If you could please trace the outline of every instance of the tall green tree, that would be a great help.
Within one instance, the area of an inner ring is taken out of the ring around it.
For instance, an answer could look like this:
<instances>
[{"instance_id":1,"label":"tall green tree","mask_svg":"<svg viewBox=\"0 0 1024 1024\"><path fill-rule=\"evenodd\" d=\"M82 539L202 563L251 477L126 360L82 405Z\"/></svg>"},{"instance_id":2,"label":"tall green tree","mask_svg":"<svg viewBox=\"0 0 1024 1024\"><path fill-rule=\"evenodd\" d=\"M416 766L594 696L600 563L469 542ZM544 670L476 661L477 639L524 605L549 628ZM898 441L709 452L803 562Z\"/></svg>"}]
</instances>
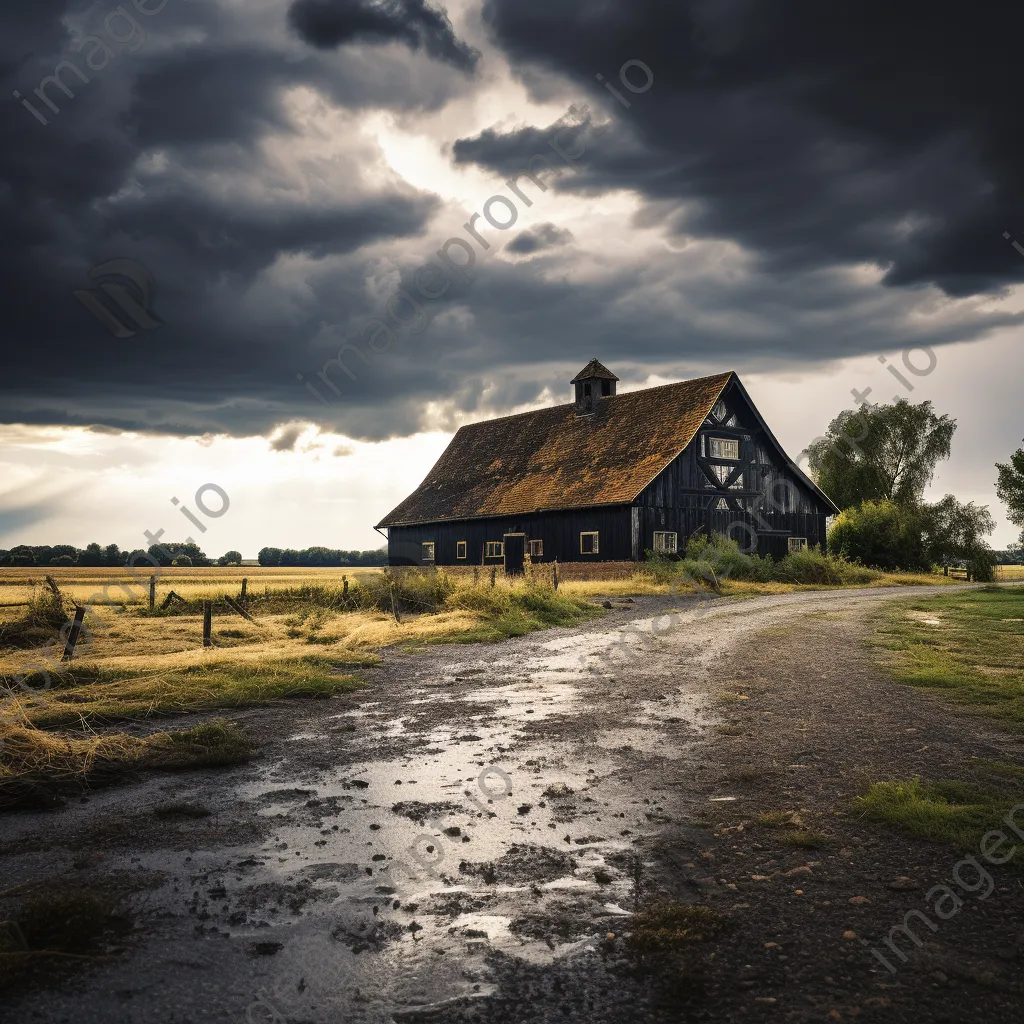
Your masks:
<instances>
[{"instance_id":1,"label":"tall green tree","mask_svg":"<svg viewBox=\"0 0 1024 1024\"><path fill-rule=\"evenodd\" d=\"M943 499L922 509L926 549L932 562L945 565L955 561L964 561L973 577L980 580L991 580L992 574L991 567L994 561L994 554L983 538L994 530L995 524L987 506L959 502L954 495L947 494Z\"/></svg>"},{"instance_id":2,"label":"tall green tree","mask_svg":"<svg viewBox=\"0 0 1024 1024\"><path fill-rule=\"evenodd\" d=\"M1008 507L1008 518L1017 526L1024 527L1024 446L1012 454L1009 464L995 464L998 473L997 484L997 495ZM1024 543L1024 533L1021 533L1021 543Z\"/></svg>"},{"instance_id":3,"label":"tall green tree","mask_svg":"<svg viewBox=\"0 0 1024 1024\"><path fill-rule=\"evenodd\" d=\"M930 400L914 405L902 399L891 405L863 406L859 411L845 410L831 421L824 436L813 441L805 451L811 473L817 484L842 508L854 507L865 501L890 501L900 505L918 504L933 477L938 460L949 458L956 421L947 415L936 415Z\"/></svg>"}]
</instances>

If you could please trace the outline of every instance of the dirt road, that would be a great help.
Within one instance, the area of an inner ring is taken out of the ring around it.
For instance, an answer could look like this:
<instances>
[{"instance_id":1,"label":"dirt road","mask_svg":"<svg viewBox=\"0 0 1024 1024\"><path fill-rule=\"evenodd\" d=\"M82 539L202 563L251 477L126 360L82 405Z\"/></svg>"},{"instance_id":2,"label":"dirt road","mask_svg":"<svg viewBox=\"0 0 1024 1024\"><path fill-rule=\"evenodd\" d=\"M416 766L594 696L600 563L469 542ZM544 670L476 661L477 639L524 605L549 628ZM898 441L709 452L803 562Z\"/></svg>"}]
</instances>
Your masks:
<instances>
[{"instance_id":1,"label":"dirt road","mask_svg":"<svg viewBox=\"0 0 1024 1024\"><path fill-rule=\"evenodd\" d=\"M1021 877L993 867L994 888L986 899L974 898L890 971L869 952L955 868L956 852L891 836L850 816L848 803L865 778L962 778L969 756L1022 762L1021 743L921 693L894 684L875 666L867 620L890 600L943 588L903 588L898 591L822 591L740 601L640 598L581 629L548 631L498 645L450 646L415 654L388 653L357 695L237 715L266 745L254 767L168 777L97 793L60 811L7 816L0 868L7 884L66 873L82 880L118 872L146 887L133 897L140 928L112 957L53 990L18 998L10 1019L115 1023L243 1022L785 1020L980 1021L1019 1012L1024 942ZM693 948L687 973L636 963L621 940L637 907L669 901L705 904L727 923L721 937ZM829 839L821 849L799 849L751 820L773 810L789 810ZM173 802L201 804L214 813L202 819L154 818L153 808Z\"/></svg>"}]
</instances>

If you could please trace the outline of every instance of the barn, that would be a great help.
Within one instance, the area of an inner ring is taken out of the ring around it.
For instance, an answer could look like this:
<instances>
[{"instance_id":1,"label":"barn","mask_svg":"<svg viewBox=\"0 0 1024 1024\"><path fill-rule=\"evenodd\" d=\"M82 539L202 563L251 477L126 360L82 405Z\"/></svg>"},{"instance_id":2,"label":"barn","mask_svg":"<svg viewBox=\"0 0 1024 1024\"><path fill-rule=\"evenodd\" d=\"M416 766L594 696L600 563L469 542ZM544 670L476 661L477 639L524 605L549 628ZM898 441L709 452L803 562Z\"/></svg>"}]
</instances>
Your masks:
<instances>
[{"instance_id":1,"label":"barn","mask_svg":"<svg viewBox=\"0 0 1024 1024\"><path fill-rule=\"evenodd\" d=\"M572 381L574 402L463 426L419 487L377 525L387 530L389 565L504 567L510 575L523 571L524 562L584 563L641 561L648 551L680 554L694 532L722 533L737 540L743 550L780 557L793 550L825 545L826 518L840 510L788 457L760 415L734 371L617 395L618 378L595 358Z\"/></svg>"}]
</instances>

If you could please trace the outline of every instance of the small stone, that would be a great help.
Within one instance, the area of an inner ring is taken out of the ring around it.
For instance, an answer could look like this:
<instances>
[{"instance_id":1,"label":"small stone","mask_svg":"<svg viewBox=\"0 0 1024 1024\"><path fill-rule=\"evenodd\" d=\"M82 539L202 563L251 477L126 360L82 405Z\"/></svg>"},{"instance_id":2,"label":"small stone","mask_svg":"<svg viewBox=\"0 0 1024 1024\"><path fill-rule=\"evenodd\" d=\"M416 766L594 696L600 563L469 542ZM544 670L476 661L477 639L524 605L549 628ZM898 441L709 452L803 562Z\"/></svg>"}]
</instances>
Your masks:
<instances>
[{"instance_id":1,"label":"small stone","mask_svg":"<svg viewBox=\"0 0 1024 1024\"><path fill-rule=\"evenodd\" d=\"M848 902L852 904L857 905L869 904L871 901L867 897L863 896L856 896L849 898Z\"/></svg>"},{"instance_id":2,"label":"small stone","mask_svg":"<svg viewBox=\"0 0 1024 1024\"><path fill-rule=\"evenodd\" d=\"M755 997L755 1002L764 1004L768 1005L772 1005L776 1004L777 1000L775 997Z\"/></svg>"},{"instance_id":3,"label":"small stone","mask_svg":"<svg viewBox=\"0 0 1024 1024\"><path fill-rule=\"evenodd\" d=\"M889 889L897 891L911 891L918 889L918 884L913 880L907 876L899 876L888 884Z\"/></svg>"},{"instance_id":4,"label":"small stone","mask_svg":"<svg viewBox=\"0 0 1024 1024\"><path fill-rule=\"evenodd\" d=\"M857 933L851 930L845 930L842 936L844 940L854 940L858 938Z\"/></svg>"},{"instance_id":5,"label":"small stone","mask_svg":"<svg viewBox=\"0 0 1024 1024\"><path fill-rule=\"evenodd\" d=\"M764 875L750 875L751 880L756 881L769 881L771 876Z\"/></svg>"},{"instance_id":6,"label":"small stone","mask_svg":"<svg viewBox=\"0 0 1024 1024\"><path fill-rule=\"evenodd\" d=\"M941 971L935 971L932 975L933 979L941 983L946 983L948 980L947 976Z\"/></svg>"},{"instance_id":7,"label":"small stone","mask_svg":"<svg viewBox=\"0 0 1024 1024\"><path fill-rule=\"evenodd\" d=\"M769 949L772 948L780 948L778 943L774 942L764 942L764 947Z\"/></svg>"},{"instance_id":8,"label":"small stone","mask_svg":"<svg viewBox=\"0 0 1024 1024\"><path fill-rule=\"evenodd\" d=\"M782 873L784 877L791 877L798 876L813 875L813 872L811 868L806 866L799 866Z\"/></svg>"}]
</instances>

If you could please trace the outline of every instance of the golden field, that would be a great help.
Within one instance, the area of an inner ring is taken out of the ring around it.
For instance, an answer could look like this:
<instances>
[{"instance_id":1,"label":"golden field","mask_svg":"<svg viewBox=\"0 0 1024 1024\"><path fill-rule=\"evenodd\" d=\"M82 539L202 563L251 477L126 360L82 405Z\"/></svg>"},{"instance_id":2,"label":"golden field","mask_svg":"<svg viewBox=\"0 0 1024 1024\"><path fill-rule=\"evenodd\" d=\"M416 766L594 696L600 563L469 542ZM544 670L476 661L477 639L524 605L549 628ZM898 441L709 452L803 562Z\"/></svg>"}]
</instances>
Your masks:
<instances>
[{"instance_id":1,"label":"golden field","mask_svg":"<svg viewBox=\"0 0 1024 1024\"><path fill-rule=\"evenodd\" d=\"M311 583L342 586L342 576L354 581L361 576L382 572L376 568L319 568L297 567L264 568L260 566L228 567L165 567L152 571L144 563L135 570L134 576L122 567L83 568L78 566L64 567L0 567L0 609L29 601L35 589L44 584L45 576L50 575L69 598L76 602L148 604L148 579L156 572L158 603L170 588L187 600L217 599L226 591L233 596L240 590L242 578L247 578L251 593L258 589L280 590ZM90 600L102 591L99 601Z\"/></svg>"}]
</instances>

